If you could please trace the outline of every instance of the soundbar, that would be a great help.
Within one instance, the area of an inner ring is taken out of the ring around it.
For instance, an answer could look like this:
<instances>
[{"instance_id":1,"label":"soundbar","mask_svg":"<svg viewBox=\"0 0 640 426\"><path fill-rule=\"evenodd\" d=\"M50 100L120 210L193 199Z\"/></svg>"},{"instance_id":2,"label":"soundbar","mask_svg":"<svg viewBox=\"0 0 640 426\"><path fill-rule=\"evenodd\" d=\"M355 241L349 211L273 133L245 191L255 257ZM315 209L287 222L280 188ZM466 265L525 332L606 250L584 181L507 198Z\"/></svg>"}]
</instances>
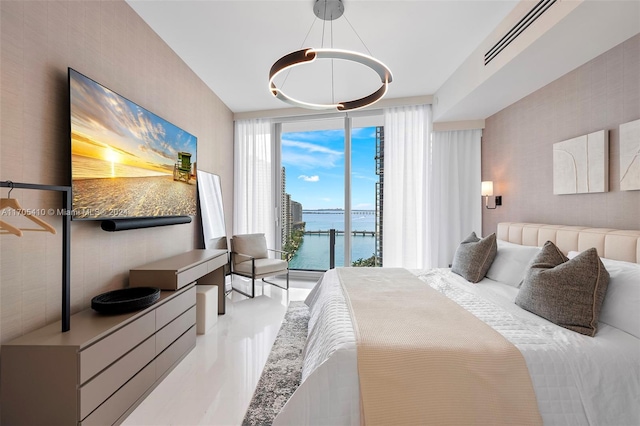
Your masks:
<instances>
[{"instance_id":1,"label":"soundbar","mask_svg":"<svg viewBox=\"0 0 640 426\"><path fill-rule=\"evenodd\" d=\"M116 219L103 220L100 227L105 231L112 232L133 229L154 227L178 224L190 223L192 220L190 216L166 216L162 217L146 217L138 218Z\"/></svg>"}]
</instances>

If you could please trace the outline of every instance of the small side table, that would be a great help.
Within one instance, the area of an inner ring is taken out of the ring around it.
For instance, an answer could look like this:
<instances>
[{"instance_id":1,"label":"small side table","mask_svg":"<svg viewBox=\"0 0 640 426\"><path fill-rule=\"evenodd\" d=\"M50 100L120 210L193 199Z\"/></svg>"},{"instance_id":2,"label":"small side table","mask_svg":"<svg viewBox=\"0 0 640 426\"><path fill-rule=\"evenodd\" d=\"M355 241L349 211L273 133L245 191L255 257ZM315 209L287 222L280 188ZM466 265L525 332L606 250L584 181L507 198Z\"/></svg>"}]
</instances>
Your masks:
<instances>
[{"instance_id":1,"label":"small side table","mask_svg":"<svg viewBox=\"0 0 640 426\"><path fill-rule=\"evenodd\" d=\"M144 265L130 270L129 287L144 287L148 286L161 288L163 290L177 290L195 281L200 285L216 285L218 289L218 314L225 314L225 267L228 263L228 251L221 249L196 249L191 251Z\"/></svg>"}]
</instances>

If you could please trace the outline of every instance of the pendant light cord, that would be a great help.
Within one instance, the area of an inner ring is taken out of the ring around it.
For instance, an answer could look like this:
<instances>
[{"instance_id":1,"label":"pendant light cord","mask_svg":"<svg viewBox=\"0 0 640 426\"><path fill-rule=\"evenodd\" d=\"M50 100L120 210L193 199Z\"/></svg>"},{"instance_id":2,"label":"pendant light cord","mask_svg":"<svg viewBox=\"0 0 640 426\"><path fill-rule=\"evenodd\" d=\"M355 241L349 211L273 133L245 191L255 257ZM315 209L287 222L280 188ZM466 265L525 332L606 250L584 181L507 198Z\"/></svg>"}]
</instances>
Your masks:
<instances>
[{"instance_id":1,"label":"pendant light cord","mask_svg":"<svg viewBox=\"0 0 640 426\"><path fill-rule=\"evenodd\" d=\"M331 59L331 76L332 100L332 104L335 104L335 95L334 74L334 59ZM331 48L334 48L333 39L333 19L331 19ZM326 1L325 4L326 6Z\"/></svg>"},{"instance_id":2,"label":"pendant light cord","mask_svg":"<svg viewBox=\"0 0 640 426\"><path fill-rule=\"evenodd\" d=\"M318 18L316 17L312 23L300 47L301 48L303 48L306 41L314 25Z\"/></svg>"},{"instance_id":3,"label":"pendant light cord","mask_svg":"<svg viewBox=\"0 0 640 426\"><path fill-rule=\"evenodd\" d=\"M324 5L324 12L323 17L324 15L323 24L322 35L321 44L321 48L324 48L324 40L325 32L326 20L326 16L327 0L325 0Z\"/></svg>"},{"instance_id":4,"label":"pendant light cord","mask_svg":"<svg viewBox=\"0 0 640 426\"><path fill-rule=\"evenodd\" d=\"M300 48L301 50L304 46L308 37L312 30L318 18L316 17L313 21L302 43L301 44ZM286 83L286 82L291 71L291 69L288 69L282 84L281 86L283 90Z\"/></svg>"},{"instance_id":5,"label":"pendant light cord","mask_svg":"<svg viewBox=\"0 0 640 426\"><path fill-rule=\"evenodd\" d=\"M366 45L355 29L351 23L348 19L345 13L343 16L351 28L363 45L365 49L366 49L370 56L373 56L371 52Z\"/></svg>"},{"instance_id":6,"label":"pendant light cord","mask_svg":"<svg viewBox=\"0 0 640 426\"><path fill-rule=\"evenodd\" d=\"M334 59L331 59L331 100L332 104L335 104L335 98L334 75ZM321 47L324 48L325 30L327 19L326 20L327 14L327 0L324 0L324 12L323 17L324 15L323 23L322 40ZM330 17L330 47L333 48L333 13Z\"/></svg>"},{"instance_id":7,"label":"pendant light cord","mask_svg":"<svg viewBox=\"0 0 640 426\"><path fill-rule=\"evenodd\" d=\"M335 95L334 72L334 59L331 59L331 79L332 99L332 103L335 104ZM317 16L312 23L300 47L302 49L318 18ZM324 19L322 30L321 45L322 49L324 46L326 19ZM330 32L330 36L331 48L333 48L333 19L330 19L331 23ZM287 72L280 88L284 89L284 87L291 71L291 67ZM327 0L325 0L324 5L324 16L326 17ZM362 40L356 32L356 34L361 41ZM353 30L353 26L349 23L349 24Z\"/></svg>"}]
</instances>

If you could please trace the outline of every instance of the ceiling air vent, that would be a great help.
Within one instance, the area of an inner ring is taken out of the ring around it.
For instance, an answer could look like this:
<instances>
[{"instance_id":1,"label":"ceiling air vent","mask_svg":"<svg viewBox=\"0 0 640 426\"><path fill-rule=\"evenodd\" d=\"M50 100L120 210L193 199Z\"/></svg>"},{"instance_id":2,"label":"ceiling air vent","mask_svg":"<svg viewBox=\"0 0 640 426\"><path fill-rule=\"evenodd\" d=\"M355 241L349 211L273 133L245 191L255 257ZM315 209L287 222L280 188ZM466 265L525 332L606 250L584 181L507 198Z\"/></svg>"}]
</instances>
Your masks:
<instances>
[{"instance_id":1,"label":"ceiling air vent","mask_svg":"<svg viewBox=\"0 0 640 426\"><path fill-rule=\"evenodd\" d=\"M558 0L541 0L514 26L484 55L484 62L485 66L490 62L513 41L527 28L534 22Z\"/></svg>"}]
</instances>

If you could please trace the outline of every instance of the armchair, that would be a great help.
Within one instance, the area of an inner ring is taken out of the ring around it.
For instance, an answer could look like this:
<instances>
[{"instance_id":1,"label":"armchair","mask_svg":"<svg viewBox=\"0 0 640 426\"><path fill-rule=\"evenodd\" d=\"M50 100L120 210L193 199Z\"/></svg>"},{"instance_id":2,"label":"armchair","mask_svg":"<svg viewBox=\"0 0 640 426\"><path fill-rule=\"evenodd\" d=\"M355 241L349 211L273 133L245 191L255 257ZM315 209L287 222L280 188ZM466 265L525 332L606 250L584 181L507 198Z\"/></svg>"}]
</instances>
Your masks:
<instances>
[{"instance_id":1,"label":"armchair","mask_svg":"<svg viewBox=\"0 0 640 426\"><path fill-rule=\"evenodd\" d=\"M264 234L246 234L242 235L235 235L230 239L231 253L231 273L252 279L251 294L246 293L234 287L233 290L251 298L255 297L255 278L261 278L263 282L287 290L289 287L289 275L288 262L285 260L270 258L268 252L284 253L283 251L267 249L266 239ZM286 272L286 286L284 287L273 282L265 280L265 277L281 274Z\"/></svg>"}]
</instances>

